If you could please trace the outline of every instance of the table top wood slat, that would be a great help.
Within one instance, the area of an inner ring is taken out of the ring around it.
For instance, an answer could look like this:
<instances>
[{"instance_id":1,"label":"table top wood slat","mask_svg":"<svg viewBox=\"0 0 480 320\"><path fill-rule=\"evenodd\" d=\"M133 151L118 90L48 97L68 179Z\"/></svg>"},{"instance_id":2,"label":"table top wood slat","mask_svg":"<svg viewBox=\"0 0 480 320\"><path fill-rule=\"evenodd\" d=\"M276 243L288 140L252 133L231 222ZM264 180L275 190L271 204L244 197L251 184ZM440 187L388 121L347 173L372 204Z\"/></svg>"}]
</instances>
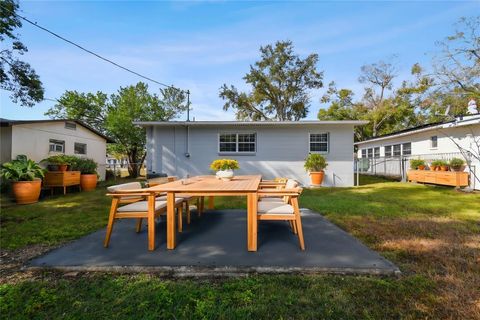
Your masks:
<instances>
[{"instance_id":1,"label":"table top wood slat","mask_svg":"<svg viewBox=\"0 0 480 320\"><path fill-rule=\"evenodd\" d=\"M182 184L182 180L179 180L151 187L143 190L162 192L180 192L184 193L195 192L201 193L202 192L223 192L227 193L238 192L257 192L261 179L261 175L246 175L244 176L236 176L230 181L224 181L217 179L213 176L199 176L186 179L186 184Z\"/></svg>"}]
</instances>

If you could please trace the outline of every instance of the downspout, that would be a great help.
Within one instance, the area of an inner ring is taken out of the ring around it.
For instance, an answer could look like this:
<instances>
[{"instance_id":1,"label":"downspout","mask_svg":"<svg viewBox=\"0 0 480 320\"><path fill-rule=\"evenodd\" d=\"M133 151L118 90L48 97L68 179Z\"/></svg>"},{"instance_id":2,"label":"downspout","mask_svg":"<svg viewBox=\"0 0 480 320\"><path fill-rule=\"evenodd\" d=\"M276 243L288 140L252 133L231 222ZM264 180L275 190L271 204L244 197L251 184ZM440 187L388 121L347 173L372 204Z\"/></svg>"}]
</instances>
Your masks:
<instances>
[{"instance_id":1,"label":"downspout","mask_svg":"<svg viewBox=\"0 0 480 320\"><path fill-rule=\"evenodd\" d=\"M186 146L185 157L188 158L190 157L189 148L189 127L187 124L186 129Z\"/></svg>"}]
</instances>

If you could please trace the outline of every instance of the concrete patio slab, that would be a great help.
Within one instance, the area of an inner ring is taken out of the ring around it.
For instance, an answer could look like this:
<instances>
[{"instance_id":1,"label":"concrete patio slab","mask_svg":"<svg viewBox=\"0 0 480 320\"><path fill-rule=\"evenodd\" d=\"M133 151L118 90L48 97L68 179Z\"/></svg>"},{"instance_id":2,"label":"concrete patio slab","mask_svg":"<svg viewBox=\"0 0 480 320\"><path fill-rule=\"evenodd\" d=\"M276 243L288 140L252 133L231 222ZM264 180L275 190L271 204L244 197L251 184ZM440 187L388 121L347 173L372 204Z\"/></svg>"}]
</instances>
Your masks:
<instances>
[{"instance_id":1,"label":"concrete patio slab","mask_svg":"<svg viewBox=\"0 0 480 320\"><path fill-rule=\"evenodd\" d=\"M104 230L98 231L65 245L31 261L29 267L49 267L67 270L158 270L188 274L212 271L219 273L254 272L316 272L370 274L395 274L400 272L395 265L368 248L356 239L327 220L319 214L302 208L302 218L306 247L306 251L300 251L297 237L291 232L287 222L279 221L263 221L258 225L258 252L248 252L246 238L246 210L232 210L208 211L200 218L193 218L190 225L184 224L184 231L178 235L177 250L166 250L165 223L162 219L157 223L156 250L152 252L147 250L147 234L145 226L140 234L135 233L135 221L131 220L120 221L115 224L109 248L103 248Z\"/></svg>"}]
</instances>

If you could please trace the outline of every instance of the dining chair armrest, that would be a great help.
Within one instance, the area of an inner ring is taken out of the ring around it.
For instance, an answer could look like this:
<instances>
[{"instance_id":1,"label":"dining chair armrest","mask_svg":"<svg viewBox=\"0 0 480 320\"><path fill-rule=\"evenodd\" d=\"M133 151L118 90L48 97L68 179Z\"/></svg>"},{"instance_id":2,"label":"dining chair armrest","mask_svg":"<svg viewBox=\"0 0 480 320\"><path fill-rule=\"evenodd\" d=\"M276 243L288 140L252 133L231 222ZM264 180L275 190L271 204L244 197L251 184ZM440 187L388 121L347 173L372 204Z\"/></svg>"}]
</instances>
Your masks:
<instances>
[{"instance_id":1,"label":"dining chair armrest","mask_svg":"<svg viewBox=\"0 0 480 320\"><path fill-rule=\"evenodd\" d=\"M295 188L293 189L282 189L278 190L274 189L262 190L258 190L257 193L260 196L266 196L270 195L277 196L297 196L301 194L302 190L302 188Z\"/></svg>"}]
</instances>

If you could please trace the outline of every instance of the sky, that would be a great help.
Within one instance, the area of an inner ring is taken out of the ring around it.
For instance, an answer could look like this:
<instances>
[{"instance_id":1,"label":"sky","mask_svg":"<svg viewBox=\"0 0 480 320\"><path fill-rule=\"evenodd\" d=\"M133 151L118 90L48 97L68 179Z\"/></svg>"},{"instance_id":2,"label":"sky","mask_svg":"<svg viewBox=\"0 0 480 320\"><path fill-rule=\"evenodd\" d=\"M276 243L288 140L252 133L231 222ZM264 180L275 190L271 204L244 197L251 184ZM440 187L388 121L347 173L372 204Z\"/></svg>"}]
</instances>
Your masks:
<instances>
[{"instance_id":1,"label":"sky","mask_svg":"<svg viewBox=\"0 0 480 320\"><path fill-rule=\"evenodd\" d=\"M122 65L161 82L191 91L192 115L197 120L235 120L234 112L223 112L223 100L218 97L219 89L223 84L232 84L243 90L249 90L242 78L259 58L259 47L281 40L292 40L297 54L303 57L316 52L319 56L318 69L324 72L324 88L310 92L311 104L307 119L315 119L319 109L327 107L319 102L330 81L335 81L339 87L353 89L357 96L361 95L362 86L358 81L361 65L389 59L397 65L399 79L407 79L412 65L418 62L428 67L437 48L434 43L453 33L453 25L462 16L468 17L480 12L480 2L444 1L431 2L423 1L396 2L392 1L317 1L303 2L245 1L241 2L221 1L172 2L150 1L20 1L21 14L47 28ZM45 88L45 99L59 98L66 90L113 93L123 86L131 85L144 80L117 68L74 47L25 22L19 31L21 40L30 50L23 57L38 73ZM11 119L46 119L45 112L55 104L49 99L29 108L11 102L8 92L0 90L0 117ZM158 93L159 86L149 82L150 91Z\"/></svg>"}]
</instances>

